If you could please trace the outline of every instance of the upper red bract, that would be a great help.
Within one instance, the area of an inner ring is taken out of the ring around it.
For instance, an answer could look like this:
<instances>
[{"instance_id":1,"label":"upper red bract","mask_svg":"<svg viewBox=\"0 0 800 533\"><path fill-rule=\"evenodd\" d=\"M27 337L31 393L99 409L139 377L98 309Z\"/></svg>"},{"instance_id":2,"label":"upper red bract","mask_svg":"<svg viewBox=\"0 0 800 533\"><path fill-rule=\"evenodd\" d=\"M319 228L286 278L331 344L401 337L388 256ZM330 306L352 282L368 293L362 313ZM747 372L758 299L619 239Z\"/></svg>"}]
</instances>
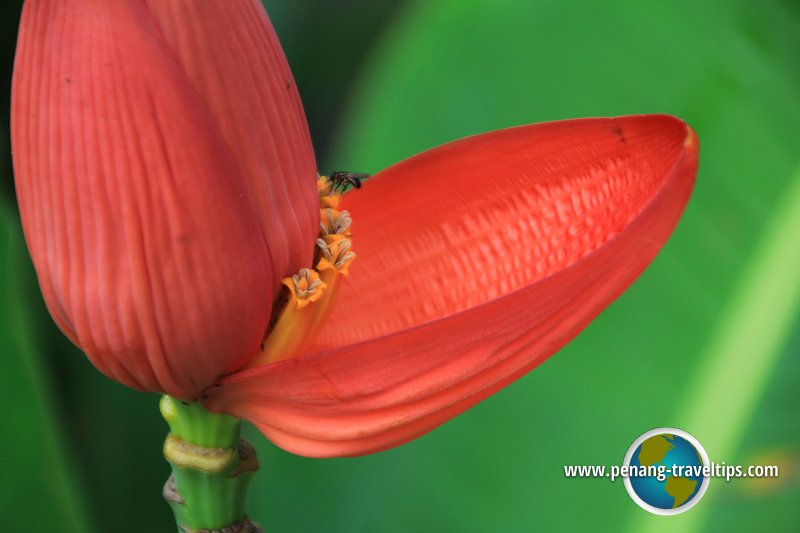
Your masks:
<instances>
[{"instance_id":1,"label":"upper red bract","mask_svg":"<svg viewBox=\"0 0 800 533\"><path fill-rule=\"evenodd\" d=\"M102 372L129 386L191 399L220 375L240 367L251 357L262 338L280 279L310 264L318 221L315 186L316 168L301 105L280 45L259 2L243 0L189 1L31 0L24 5L13 81L12 134L17 191L24 230L45 299L56 322Z\"/></svg>"}]
</instances>

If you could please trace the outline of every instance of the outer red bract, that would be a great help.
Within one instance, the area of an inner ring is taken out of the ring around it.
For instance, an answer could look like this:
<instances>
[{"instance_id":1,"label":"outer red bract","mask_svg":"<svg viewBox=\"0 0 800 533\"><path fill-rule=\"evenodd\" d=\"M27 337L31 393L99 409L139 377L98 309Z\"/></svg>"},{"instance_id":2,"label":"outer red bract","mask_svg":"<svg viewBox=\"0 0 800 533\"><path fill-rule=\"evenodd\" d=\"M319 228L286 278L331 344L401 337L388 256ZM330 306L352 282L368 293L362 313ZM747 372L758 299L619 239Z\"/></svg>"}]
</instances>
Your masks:
<instances>
[{"instance_id":1,"label":"outer red bract","mask_svg":"<svg viewBox=\"0 0 800 533\"><path fill-rule=\"evenodd\" d=\"M48 308L65 334L84 350L98 369L128 386L191 399L223 373L241 367L259 347L280 278L311 262L318 221L315 184L316 168L301 104L279 43L260 4L255 0L28 0L23 10L13 84L12 135L17 192L26 238Z\"/></svg>"},{"instance_id":2,"label":"outer red bract","mask_svg":"<svg viewBox=\"0 0 800 533\"><path fill-rule=\"evenodd\" d=\"M221 377L243 366L256 353L280 279L310 265L318 221L314 161L300 103L282 52L260 4L254 0L155 1L29 0L23 15L13 91L13 144L18 193L25 231L45 299L57 323L105 374L132 387L193 399L202 393L205 407L253 421L272 441L294 453L315 456L357 455L394 447L429 431L529 371L570 340L637 277L667 240L689 199L697 168L698 142L692 130L677 118L662 115L576 120L519 127L471 137L430 150L380 172L341 203L352 215L356 261L339 293L333 317L305 355Z\"/></svg>"}]
</instances>

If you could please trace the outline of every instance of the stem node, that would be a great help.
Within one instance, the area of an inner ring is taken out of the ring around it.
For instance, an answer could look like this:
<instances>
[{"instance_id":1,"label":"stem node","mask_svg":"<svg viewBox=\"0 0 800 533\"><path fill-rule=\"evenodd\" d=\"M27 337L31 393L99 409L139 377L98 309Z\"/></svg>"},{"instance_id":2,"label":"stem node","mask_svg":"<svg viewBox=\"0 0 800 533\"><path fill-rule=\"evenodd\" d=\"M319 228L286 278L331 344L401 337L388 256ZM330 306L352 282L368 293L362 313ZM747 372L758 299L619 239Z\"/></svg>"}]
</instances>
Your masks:
<instances>
[{"instance_id":1,"label":"stem node","mask_svg":"<svg viewBox=\"0 0 800 533\"><path fill-rule=\"evenodd\" d=\"M180 533L259 533L261 528L249 520L245 513L246 490L251 476L259 467L254 447L241 437L241 421L227 415L210 413L197 404L184 402L164 395L160 405L161 411L171 430L164 443L164 455L172 468L172 472L163 489L163 496L173 510Z\"/></svg>"}]
</instances>

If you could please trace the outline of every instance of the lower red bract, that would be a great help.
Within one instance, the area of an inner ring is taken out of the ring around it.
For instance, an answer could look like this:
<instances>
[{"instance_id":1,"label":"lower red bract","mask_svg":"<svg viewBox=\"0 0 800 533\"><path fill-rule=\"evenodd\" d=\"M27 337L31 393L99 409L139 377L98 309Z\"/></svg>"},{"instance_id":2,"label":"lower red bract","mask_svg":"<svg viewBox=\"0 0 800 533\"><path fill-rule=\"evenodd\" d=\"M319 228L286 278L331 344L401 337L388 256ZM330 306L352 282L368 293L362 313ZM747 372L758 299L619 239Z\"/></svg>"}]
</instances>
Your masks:
<instances>
[{"instance_id":1,"label":"lower red bract","mask_svg":"<svg viewBox=\"0 0 800 533\"><path fill-rule=\"evenodd\" d=\"M233 375L211 391L206 406L250 420L280 447L305 456L338 456L371 453L407 442L455 416L527 372L563 346L630 285L658 252L673 230L690 196L697 168L697 139L690 128L674 117L646 116L615 119L587 119L523 127L473 137L423 153L379 174L345 205L353 214L353 231L361 252L333 313L342 321L329 323L315 353ZM369 202L407 197L404 208L390 207L391 216ZM454 285L466 298L446 297L440 306L426 304ZM416 246L396 247L400 229L418 237ZM472 248L482 241L491 253L469 264ZM462 220L465 212L480 215L485 202L493 216L474 216L475 224L451 223ZM527 235L510 238L506 224L517 224L521 218ZM493 174L492 188L483 195L474 192ZM498 287L496 280L513 275L515 283ZM442 198L436 210L435 192Z\"/></svg>"}]
</instances>

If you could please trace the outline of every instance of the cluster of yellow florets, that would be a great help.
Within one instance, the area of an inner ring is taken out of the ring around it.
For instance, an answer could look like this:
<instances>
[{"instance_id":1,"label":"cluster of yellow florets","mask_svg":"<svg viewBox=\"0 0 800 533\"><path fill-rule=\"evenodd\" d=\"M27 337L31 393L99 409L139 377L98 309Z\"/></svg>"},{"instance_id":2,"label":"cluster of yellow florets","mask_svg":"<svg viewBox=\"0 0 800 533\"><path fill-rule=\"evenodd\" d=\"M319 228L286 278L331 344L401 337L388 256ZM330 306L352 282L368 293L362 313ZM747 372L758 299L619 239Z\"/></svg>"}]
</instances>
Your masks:
<instances>
[{"instance_id":1,"label":"cluster of yellow florets","mask_svg":"<svg viewBox=\"0 0 800 533\"><path fill-rule=\"evenodd\" d=\"M352 249L351 219L347 210L337 210L341 194L327 177L321 176L317 183L320 206L320 230L315 245L314 268L302 268L297 274L283 279L282 283L288 290L288 296L281 308L275 310L272 327L266 333L261 352L251 366L282 360L298 354L305 348L329 315L341 278L348 275L349 266L356 257Z\"/></svg>"}]
</instances>

